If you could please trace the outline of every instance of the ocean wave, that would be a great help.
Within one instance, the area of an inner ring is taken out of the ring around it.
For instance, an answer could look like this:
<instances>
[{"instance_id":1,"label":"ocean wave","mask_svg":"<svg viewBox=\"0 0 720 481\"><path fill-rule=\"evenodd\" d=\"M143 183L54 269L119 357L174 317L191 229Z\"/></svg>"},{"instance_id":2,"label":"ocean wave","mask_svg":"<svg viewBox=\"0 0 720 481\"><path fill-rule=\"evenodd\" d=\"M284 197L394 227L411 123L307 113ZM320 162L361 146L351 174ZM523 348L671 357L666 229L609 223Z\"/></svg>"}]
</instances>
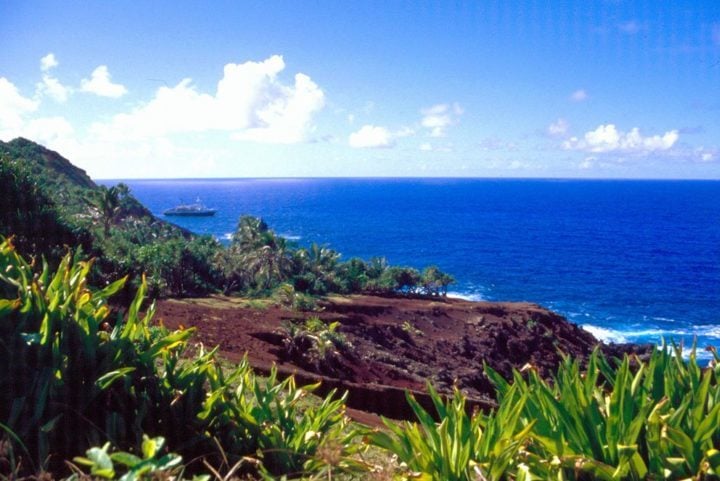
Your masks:
<instances>
[{"instance_id":1,"label":"ocean wave","mask_svg":"<svg viewBox=\"0 0 720 481\"><path fill-rule=\"evenodd\" d=\"M297 241L302 239L302 236L289 234L279 234L279 236L291 241Z\"/></svg>"},{"instance_id":2,"label":"ocean wave","mask_svg":"<svg viewBox=\"0 0 720 481\"><path fill-rule=\"evenodd\" d=\"M470 293L448 292L448 297L453 298L477 302L487 300L480 294L474 293Z\"/></svg>"},{"instance_id":3,"label":"ocean wave","mask_svg":"<svg viewBox=\"0 0 720 481\"><path fill-rule=\"evenodd\" d=\"M229 241L233 239L234 233L230 232L229 233L225 233L220 237L224 240L228 240Z\"/></svg>"},{"instance_id":4,"label":"ocean wave","mask_svg":"<svg viewBox=\"0 0 720 481\"><path fill-rule=\"evenodd\" d=\"M715 338L720 339L720 326L713 326L702 332L702 335L705 337Z\"/></svg>"},{"instance_id":5,"label":"ocean wave","mask_svg":"<svg viewBox=\"0 0 720 481\"><path fill-rule=\"evenodd\" d=\"M582 324L581 328L592 334L595 338L606 343L627 343L628 341L624 334L619 331L607 328L605 328L589 324Z\"/></svg>"},{"instance_id":6,"label":"ocean wave","mask_svg":"<svg viewBox=\"0 0 720 481\"><path fill-rule=\"evenodd\" d=\"M697 332L691 332L683 330L670 330L650 329L631 331L621 331L613 329L601 327L589 324L585 324L580 327L589 332L597 339L606 343L621 343L636 342L640 338L649 336L658 339L655 343L658 347L662 345L659 339L664 339L668 350L673 349L669 342L674 336L690 336L697 335ZM696 358L700 361L705 362L713 359L712 353L704 348L704 346L698 346L696 350ZM709 337L716 337L720 338L720 326L704 332L702 336ZM692 349L692 345L684 345L682 352L683 358L689 358Z\"/></svg>"}]
</instances>

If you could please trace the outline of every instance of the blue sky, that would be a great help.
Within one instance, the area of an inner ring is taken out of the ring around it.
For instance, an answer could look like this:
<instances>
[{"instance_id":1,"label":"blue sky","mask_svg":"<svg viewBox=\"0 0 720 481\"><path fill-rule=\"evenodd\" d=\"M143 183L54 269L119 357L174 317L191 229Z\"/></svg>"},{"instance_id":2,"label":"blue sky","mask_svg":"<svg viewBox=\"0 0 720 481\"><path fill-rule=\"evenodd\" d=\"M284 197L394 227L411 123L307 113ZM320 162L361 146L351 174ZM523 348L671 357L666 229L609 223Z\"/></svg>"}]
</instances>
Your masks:
<instances>
[{"instance_id":1,"label":"blue sky","mask_svg":"<svg viewBox=\"0 0 720 481\"><path fill-rule=\"evenodd\" d=\"M343 1L171 2L9 2L0 0L0 139L7 141L21 134L57 150L96 178L365 176L558 177L645 178L720 178L720 1L607 1L347 2Z\"/></svg>"}]
</instances>

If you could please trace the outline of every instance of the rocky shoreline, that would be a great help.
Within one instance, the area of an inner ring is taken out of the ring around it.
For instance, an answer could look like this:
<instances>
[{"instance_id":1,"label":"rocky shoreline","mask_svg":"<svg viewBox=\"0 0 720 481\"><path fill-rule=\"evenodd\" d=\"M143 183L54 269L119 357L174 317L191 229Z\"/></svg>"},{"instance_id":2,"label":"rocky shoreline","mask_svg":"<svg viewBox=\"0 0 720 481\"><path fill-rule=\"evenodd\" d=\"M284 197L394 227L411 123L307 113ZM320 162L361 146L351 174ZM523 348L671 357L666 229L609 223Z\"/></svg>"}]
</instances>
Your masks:
<instances>
[{"instance_id":1,"label":"rocky shoreline","mask_svg":"<svg viewBox=\"0 0 720 481\"><path fill-rule=\"evenodd\" d=\"M208 346L218 346L222 356L232 362L246 355L256 369L267 372L274 364L282 375L294 374L300 383L322 382L321 393L335 388L348 392L348 408L400 419L411 416L403 397L406 390L413 391L422 402L429 402L423 394L427 382L431 382L440 392L449 393L455 385L463 391L474 406L492 407L494 390L483 371L484 363L506 376L510 376L513 368L532 367L542 375L549 377L565 354L577 359L585 359L598 344L609 356L621 356L624 352L647 353L649 346L602 344L589 333L555 313L531 303L478 302L449 298L418 298L355 295L329 297L320 303L321 311L316 313L290 311L279 306L252 307L236 299L219 296L201 299L163 300L158 302L156 318L169 328L197 327L196 339ZM326 322L339 322L339 329L349 345L326 363L316 363L288 356L283 344L283 326L315 315ZM355 417L372 424L374 417L356 413Z\"/></svg>"}]
</instances>

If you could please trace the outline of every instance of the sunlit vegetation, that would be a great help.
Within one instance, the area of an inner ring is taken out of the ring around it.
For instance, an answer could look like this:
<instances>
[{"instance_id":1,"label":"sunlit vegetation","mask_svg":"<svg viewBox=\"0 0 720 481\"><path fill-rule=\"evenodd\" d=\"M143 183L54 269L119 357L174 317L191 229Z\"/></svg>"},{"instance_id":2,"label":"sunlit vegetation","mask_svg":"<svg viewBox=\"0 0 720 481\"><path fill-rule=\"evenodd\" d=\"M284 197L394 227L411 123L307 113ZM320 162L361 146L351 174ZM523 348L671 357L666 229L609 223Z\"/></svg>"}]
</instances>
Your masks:
<instances>
[{"instance_id":1,"label":"sunlit vegetation","mask_svg":"<svg viewBox=\"0 0 720 481\"><path fill-rule=\"evenodd\" d=\"M314 244L307 248L295 246L273 232L262 219L250 216L241 216L233 240L227 249L218 251L215 261L225 280L224 292L261 293L286 285L291 286L294 293L321 295L332 293L348 294L365 292L379 294L399 293L434 296L447 295L447 288L455 279L433 266L426 268L422 273L411 267L389 266L384 258L374 258L367 261L356 258L343 262L339 253L325 246Z\"/></svg>"},{"instance_id":2,"label":"sunlit vegetation","mask_svg":"<svg viewBox=\"0 0 720 481\"><path fill-rule=\"evenodd\" d=\"M713 350L714 360L705 369L698 366L694 350L686 361L679 347L656 349L646 361L637 358L607 359L597 350L585 365L566 358L551 380L542 379L531 366L507 380L488 367L484 368L497 390L497 408L489 413L468 410L464 396L458 390L445 399L428 386L435 412L428 412L408 394L415 422L385 421L387 428L370 430L351 423L345 415L344 397L333 394L310 400L314 386L298 388L292 378L280 380L274 370L267 379L256 376L245 360L235 366L222 366L215 351L191 344L192 330L169 331L152 325L153 307L146 304L144 282L126 311L115 312L108 301L124 287L124 277L97 291L87 283L92 263L65 255L57 268L25 261L9 241L1 241L0 254L0 476L8 479L26 476L90 475L108 479L189 479L199 474L207 480L243 476L252 478L482 480L719 480L720 464L720 357ZM288 328L288 343L313 348L319 357L348 347L334 324L313 317ZM372 447L387 463L370 462L366 451Z\"/></svg>"},{"instance_id":3,"label":"sunlit vegetation","mask_svg":"<svg viewBox=\"0 0 720 481\"><path fill-rule=\"evenodd\" d=\"M107 301L125 285L123 278L98 291L86 283L93 263L64 257L57 270L28 264L8 241L0 243L0 410L0 474L7 477L44 472L65 473L65 461L87 452L94 475L111 478L117 469L108 463L106 455L132 471L142 460L108 452L110 448L157 461L159 468L174 466L173 458L156 458L157 450L148 450L149 436L162 437L168 448L188 462L187 471L228 470L233 466L250 475L297 475L323 469L323 464L315 455L329 443L338 447L335 466L338 471L357 467L355 461L345 459L360 445L352 441L356 433L345 416L343 398L330 395L316 405L301 401L314 387L298 388L291 377L280 381L274 371L269 378L256 378L246 361L225 370L218 361L215 351L188 343L193 330L166 331L151 328L153 306L144 305L146 287L144 282L124 315L111 311Z\"/></svg>"},{"instance_id":4,"label":"sunlit vegetation","mask_svg":"<svg viewBox=\"0 0 720 481\"><path fill-rule=\"evenodd\" d=\"M336 361L341 357L342 353L351 354L352 345L338 329L341 324L337 321L327 323L314 315L301 322L291 320L285 324L283 330L283 344L285 355L292 359L299 364L311 367L314 371L332 374L337 367Z\"/></svg>"},{"instance_id":5,"label":"sunlit vegetation","mask_svg":"<svg viewBox=\"0 0 720 481\"><path fill-rule=\"evenodd\" d=\"M52 264L59 262L68 247L82 247L87 254L98 259L90 274L94 283L101 285L127 275L131 286L137 288L144 274L151 296L202 296L216 291L258 297L269 296L284 285L293 287L295 299L289 304L308 311L314 302L306 296L320 296L332 293L398 293L435 296L447 295L447 286L455 280L432 265L421 273L414 268L389 266L383 258L341 260L341 254L327 247L316 244L306 247L298 246L273 232L263 220L252 216L241 216L231 243L226 247L210 236L198 236L156 218L134 198L127 185L97 186L85 174L59 155L23 138L7 143L0 142L0 181L7 187L0 213L0 235L13 236L20 251L30 255L43 256Z\"/></svg>"}]
</instances>

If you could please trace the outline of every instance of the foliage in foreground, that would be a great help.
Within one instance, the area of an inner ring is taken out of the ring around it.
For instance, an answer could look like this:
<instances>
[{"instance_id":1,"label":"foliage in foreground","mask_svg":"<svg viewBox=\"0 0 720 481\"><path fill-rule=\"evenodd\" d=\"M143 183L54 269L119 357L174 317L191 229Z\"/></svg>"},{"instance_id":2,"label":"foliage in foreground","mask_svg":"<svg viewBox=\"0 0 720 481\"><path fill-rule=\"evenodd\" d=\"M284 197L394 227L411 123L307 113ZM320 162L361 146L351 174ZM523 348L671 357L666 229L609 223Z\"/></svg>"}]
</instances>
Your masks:
<instances>
[{"instance_id":1,"label":"foliage in foreground","mask_svg":"<svg viewBox=\"0 0 720 481\"><path fill-rule=\"evenodd\" d=\"M426 411L419 404L411 394L406 397L418 420L415 424L407 422L399 425L385 419L388 432L377 431L371 434L370 439L373 444L395 454L411 471L425 474L424 479L455 481L482 479L493 481L502 479L510 472L522 443L533 425L523 426L520 419L521 409L528 395L519 395L516 389L508 393L508 402L502 404L496 412L489 415L476 411L469 415L466 410L466 400L457 389L449 400L444 401L429 384L428 389L439 419L439 423Z\"/></svg>"},{"instance_id":2,"label":"foliage in foreground","mask_svg":"<svg viewBox=\"0 0 720 481\"><path fill-rule=\"evenodd\" d=\"M598 350L593 353L584 371L578 362L565 358L552 382L544 380L532 368L526 377L516 370L511 383L489 368L485 370L495 383L498 394L498 408L492 415L466 414L463 397L458 392L445 404L430 387L430 392L437 411L438 423L410 397L409 401L418 419L417 423L395 424L387 421L390 432L376 432L370 437L373 443L392 452L412 470L420 473L428 480L602 480L720 480L720 356L705 370L699 368L693 348L688 363L683 359L681 347L656 349L647 361L625 358L616 364L609 362Z\"/></svg>"},{"instance_id":3,"label":"foliage in foreground","mask_svg":"<svg viewBox=\"0 0 720 481\"><path fill-rule=\"evenodd\" d=\"M219 364L214 350L194 349L188 343L192 330L168 331L150 328L153 306L141 314L145 288L144 282L124 316L113 317L107 301L126 281L122 279L97 292L86 285L91 263L65 257L54 274L46 264L39 272L18 255L11 243L0 241L0 445L0 475L11 476L43 472L63 473L64 461L107 442L116 450L141 454L148 441L145 435L165 438L167 449L192 462L189 470L226 469L239 462L244 472L295 475L324 468L317 455L326 445L340 446L334 459L337 469L358 467L346 459L357 444L350 442L356 432L348 427L343 399L329 396L316 406L300 402L311 388L297 388L292 377L281 382L274 372L266 379L256 378L246 360L227 372Z\"/></svg>"},{"instance_id":4,"label":"foliage in foreground","mask_svg":"<svg viewBox=\"0 0 720 481\"><path fill-rule=\"evenodd\" d=\"M220 366L214 352L190 346L191 329L171 332L151 327L152 305L142 315L145 287L144 282L125 314L112 313L107 300L123 287L124 278L95 291L86 284L92 264L65 256L57 269L28 264L8 241L1 241L0 252L0 477L15 477L49 470L57 475L67 471L64 462L86 451L88 469L96 476L141 476L202 472L247 474L267 479L362 471L367 466L353 455L364 449L344 414L344 398L327 397L314 404L302 401L313 387L299 389L292 378L280 381L274 371L267 380L255 376L246 361L227 371ZM384 452L395 454L407 469L400 479L449 480L720 480L720 355L705 369L699 367L694 349L686 363L679 347L656 349L648 359L608 360L597 350L583 369L578 361L565 358L552 381L543 380L532 368L526 373L515 372L511 382L486 367L498 392L498 407L492 414L468 413L465 398L458 392L445 401L429 387L438 422L410 396L408 400L419 421L401 424L388 422L388 431L370 433L368 439ZM332 329L324 326L300 326L316 337ZM180 456L187 464L178 467Z\"/></svg>"}]
</instances>

